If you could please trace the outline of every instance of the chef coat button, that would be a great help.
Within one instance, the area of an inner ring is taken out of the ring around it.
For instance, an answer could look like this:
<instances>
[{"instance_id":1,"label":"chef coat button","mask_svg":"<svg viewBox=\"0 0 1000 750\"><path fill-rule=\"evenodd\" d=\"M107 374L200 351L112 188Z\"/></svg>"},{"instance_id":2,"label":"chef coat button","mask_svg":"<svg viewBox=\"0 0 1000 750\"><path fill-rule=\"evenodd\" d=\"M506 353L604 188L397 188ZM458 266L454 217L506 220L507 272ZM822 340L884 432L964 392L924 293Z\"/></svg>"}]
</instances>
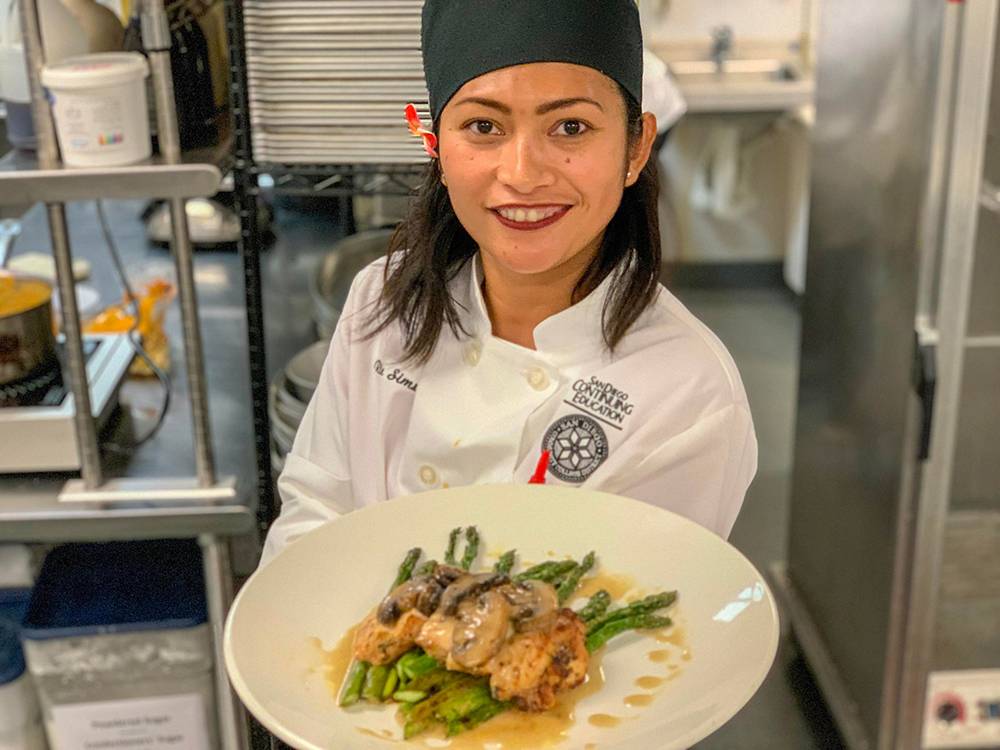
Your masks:
<instances>
[{"instance_id":1,"label":"chef coat button","mask_svg":"<svg viewBox=\"0 0 1000 750\"><path fill-rule=\"evenodd\" d=\"M438 479L437 474L434 468L428 465L423 465L419 471L419 479L426 485L431 486L436 484Z\"/></svg>"},{"instance_id":2,"label":"chef coat button","mask_svg":"<svg viewBox=\"0 0 1000 750\"><path fill-rule=\"evenodd\" d=\"M550 382L548 374L542 368L531 368L527 374L527 380L530 386L536 390L540 391L544 390L549 386Z\"/></svg>"},{"instance_id":3,"label":"chef coat button","mask_svg":"<svg viewBox=\"0 0 1000 750\"><path fill-rule=\"evenodd\" d=\"M470 366L475 366L479 363L481 355L481 347L477 344L471 344L465 349L464 359L465 363Z\"/></svg>"}]
</instances>

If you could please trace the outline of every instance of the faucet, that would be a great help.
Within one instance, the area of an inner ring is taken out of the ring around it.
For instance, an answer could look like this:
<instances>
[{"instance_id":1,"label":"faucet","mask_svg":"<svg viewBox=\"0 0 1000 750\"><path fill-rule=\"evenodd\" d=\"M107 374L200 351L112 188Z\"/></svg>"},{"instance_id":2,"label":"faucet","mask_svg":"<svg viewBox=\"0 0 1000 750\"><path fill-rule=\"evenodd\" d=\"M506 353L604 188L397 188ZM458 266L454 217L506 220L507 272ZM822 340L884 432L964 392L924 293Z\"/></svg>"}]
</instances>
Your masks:
<instances>
[{"instance_id":1,"label":"faucet","mask_svg":"<svg viewBox=\"0 0 1000 750\"><path fill-rule=\"evenodd\" d=\"M711 58L714 62L718 73L724 72L725 62L732 50L733 42L733 30L731 26L727 25L723 25L712 28L712 37Z\"/></svg>"}]
</instances>

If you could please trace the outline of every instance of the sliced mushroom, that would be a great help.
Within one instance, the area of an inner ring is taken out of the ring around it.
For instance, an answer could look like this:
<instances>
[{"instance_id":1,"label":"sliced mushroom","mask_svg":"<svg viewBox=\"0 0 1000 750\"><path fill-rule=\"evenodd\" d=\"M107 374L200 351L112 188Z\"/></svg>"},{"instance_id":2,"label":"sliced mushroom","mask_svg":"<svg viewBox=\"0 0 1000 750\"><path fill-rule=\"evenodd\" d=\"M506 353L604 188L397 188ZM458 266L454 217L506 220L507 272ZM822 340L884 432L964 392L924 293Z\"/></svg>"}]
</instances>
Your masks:
<instances>
[{"instance_id":1,"label":"sliced mushroom","mask_svg":"<svg viewBox=\"0 0 1000 750\"><path fill-rule=\"evenodd\" d=\"M447 565L440 564L435 567L432 575L437 582L446 587L453 583L463 576L468 575L467 571L461 568Z\"/></svg>"},{"instance_id":2,"label":"sliced mushroom","mask_svg":"<svg viewBox=\"0 0 1000 750\"><path fill-rule=\"evenodd\" d=\"M520 632L546 629L552 622L559 608L558 595L554 587L545 582L530 580L503 586L500 590L511 606L511 618L514 622L516 630Z\"/></svg>"},{"instance_id":3,"label":"sliced mushroom","mask_svg":"<svg viewBox=\"0 0 1000 750\"><path fill-rule=\"evenodd\" d=\"M377 620L384 625L391 625L396 622L403 613L412 609L416 609L425 615L430 616L437 608L444 590L443 586L430 576L418 576L400 585L384 598L377 610Z\"/></svg>"},{"instance_id":4,"label":"sliced mushroom","mask_svg":"<svg viewBox=\"0 0 1000 750\"><path fill-rule=\"evenodd\" d=\"M443 613L447 616L452 616L456 614L459 604L467 598L475 596L485 591L507 583L510 579L504 574L491 572L473 575L469 574L464 575L448 586L445 590L440 603Z\"/></svg>"},{"instance_id":5,"label":"sliced mushroom","mask_svg":"<svg viewBox=\"0 0 1000 750\"><path fill-rule=\"evenodd\" d=\"M473 598L467 598L459 605L457 620L453 633L453 639L451 655L455 662L468 669L474 669L484 664L499 652L506 640L510 624L510 606L505 597L496 590L489 590Z\"/></svg>"}]
</instances>

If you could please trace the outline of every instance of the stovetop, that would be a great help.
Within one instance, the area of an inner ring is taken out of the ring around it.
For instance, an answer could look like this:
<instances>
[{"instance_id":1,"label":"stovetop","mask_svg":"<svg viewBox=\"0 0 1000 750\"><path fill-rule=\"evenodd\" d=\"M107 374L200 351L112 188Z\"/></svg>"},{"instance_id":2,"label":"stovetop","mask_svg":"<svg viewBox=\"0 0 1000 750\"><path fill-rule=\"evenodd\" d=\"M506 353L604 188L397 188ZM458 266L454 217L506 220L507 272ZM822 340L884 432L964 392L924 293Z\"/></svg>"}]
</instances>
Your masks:
<instances>
[{"instance_id":1,"label":"stovetop","mask_svg":"<svg viewBox=\"0 0 1000 750\"><path fill-rule=\"evenodd\" d=\"M51 367L35 373L28 377L0 387L0 408L7 409L29 406L34 407L58 407L64 402L69 393L62 371L66 358L64 343L60 342L56 344L58 361ZM85 337L83 341L84 361L89 362L98 349L106 343L106 339Z\"/></svg>"}]
</instances>

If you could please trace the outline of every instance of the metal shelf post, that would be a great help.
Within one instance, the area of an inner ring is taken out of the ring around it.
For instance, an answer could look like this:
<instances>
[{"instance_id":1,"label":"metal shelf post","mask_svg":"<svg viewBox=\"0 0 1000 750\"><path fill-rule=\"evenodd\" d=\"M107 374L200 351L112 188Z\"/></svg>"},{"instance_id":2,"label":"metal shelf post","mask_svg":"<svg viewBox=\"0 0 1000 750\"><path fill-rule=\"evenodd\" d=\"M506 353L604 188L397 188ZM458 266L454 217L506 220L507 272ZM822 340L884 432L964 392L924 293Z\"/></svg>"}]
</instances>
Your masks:
<instances>
[{"instance_id":1,"label":"metal shelf post","mask_svg":"<svg viewBox=\"0 0 1000 750\"><path fill-rule=\"evenodd\" d=\"M72 268L72 258L64 204L47 201L46 206L56 267L68 361L70 385L75 401L74 424L81 461L82 480L88 489L97 488L102 482L102 471L83 348L81 323ZM32 104L32 114L37 137L39 162L43 168L55 166L59 160L59 150L50 109L46 102L40 79L44 58L38 12L36 0L19 0L19 8Z\"/></svg>"},{"instance_id":2,"label":"metal shelf post","mask_svg":"<svg viewBox=\"0 0 1000 750\"><path fill-rule=\"evenodd\" d=\"M249 368L252 396L258 499L258 522L262 535L277 515L278 510L274 495L270 448L270 424L268 412L268 386L260 255L262 244L262 236L259 225L257 175L253 168L253 152L250 125L250 114L242 1L225 0L226 19L230 54L230 95L234 140L234 203L242 225L238 249L243 262L249 356Z\"/></svg>"}]
</instances>

